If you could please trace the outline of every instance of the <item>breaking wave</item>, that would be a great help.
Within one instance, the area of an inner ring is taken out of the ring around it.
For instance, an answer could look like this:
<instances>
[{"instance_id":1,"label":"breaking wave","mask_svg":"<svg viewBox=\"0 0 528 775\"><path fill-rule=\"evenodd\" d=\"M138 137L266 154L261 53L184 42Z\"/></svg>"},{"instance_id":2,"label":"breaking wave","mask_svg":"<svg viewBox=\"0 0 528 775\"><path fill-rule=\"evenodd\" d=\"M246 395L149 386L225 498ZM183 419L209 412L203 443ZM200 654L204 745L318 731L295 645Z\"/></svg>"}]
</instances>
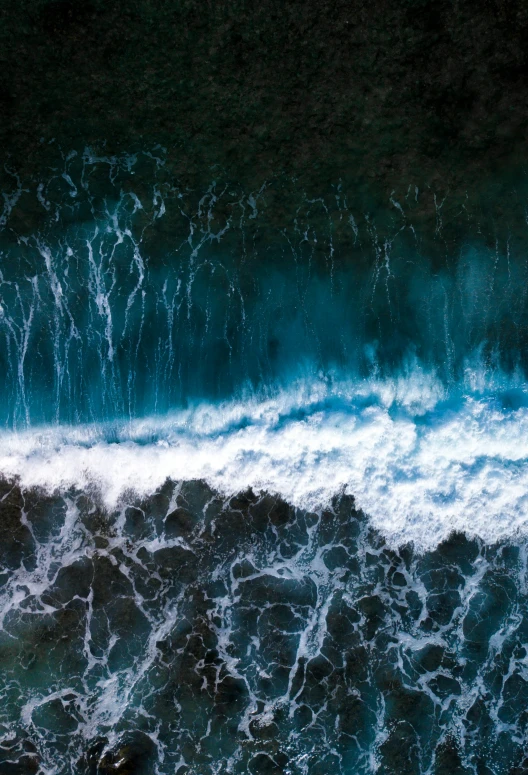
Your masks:
<instances>
[{"instance_id":1,"label":"breaking wave","mask_svg":"<svg viewBox=\"0 0 528 775\"><path fill-rule=\"evenodd\" d=\"M314 511L326 507L335 495L346 490L390 543L397 546L411 541L421 550L432 548L456 530L492 543L528 531L528 388L520 378L505 377L486 381L482 374L467 368L465 383L448 391L438 379L416 367L408 376L393 380L331 383L322 379L299 383L272 395L219 403L203 403L170 414L123 422L72 426L44 426L17 433L5 432L1 438L0 469L6 477L16 477L22 486L63 492L69 488L98 490L105 506L112 510L130 494L145 496L153 493L167 481L202 480L225 496L248 490L277 494L293 505Z\"/></svg>"}]
</instances>

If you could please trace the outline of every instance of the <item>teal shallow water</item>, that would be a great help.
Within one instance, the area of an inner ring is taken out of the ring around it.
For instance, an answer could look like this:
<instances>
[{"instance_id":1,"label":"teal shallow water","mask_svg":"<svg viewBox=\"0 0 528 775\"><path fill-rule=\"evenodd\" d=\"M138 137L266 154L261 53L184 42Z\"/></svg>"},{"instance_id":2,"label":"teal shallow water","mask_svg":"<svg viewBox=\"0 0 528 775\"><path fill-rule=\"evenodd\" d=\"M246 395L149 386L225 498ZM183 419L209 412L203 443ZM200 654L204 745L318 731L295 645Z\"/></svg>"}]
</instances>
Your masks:
<instances>
[{"instance_id":1,"label":"teal shallow water","mask_svg":"<svg viewBox=\"0 0 528 775\"><path fill-rule=\"evenodd\" d=\"M96 157L87 149L83 154L70 154L48 179L26 183L13 176L13 188L5 193L0 238L0 364L4 377L0 386L0 420L7 429L50 422L97 422L161 413L201 400L223 400L288 387L293 380L318 376L330 379L398 376L417 364L451 386L463 379L468 360L479 358L485 371L525 372L528 323L526 237L521 229L483 217L469 218L464 210L450 224L443 224L445 201L411 186L398 200L393 192L383 210L348 206L354 192L346 192L339 181L317 199L298 190L281 212L280 185L275 179L250 192L219 177L203 190L190 191L164 173L162 155L143 154L116 159ZM436 208L435 234L424 233L414 212L423 197ZM295 181L286 183L295 192Z\"/></svg>"}]
</instances>

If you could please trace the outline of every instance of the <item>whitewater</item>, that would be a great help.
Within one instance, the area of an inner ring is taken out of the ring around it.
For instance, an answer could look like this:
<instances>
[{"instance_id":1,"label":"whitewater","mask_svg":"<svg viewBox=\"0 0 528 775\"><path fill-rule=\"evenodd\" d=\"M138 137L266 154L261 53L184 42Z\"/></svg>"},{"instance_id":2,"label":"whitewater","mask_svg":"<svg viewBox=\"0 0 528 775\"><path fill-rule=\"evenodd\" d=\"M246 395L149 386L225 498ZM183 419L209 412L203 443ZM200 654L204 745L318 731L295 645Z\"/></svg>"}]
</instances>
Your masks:
<instances>
[{"instance_id":1,"label":"whitewater","mask_svg":"<svg viewBox=\"0 0 528 775\"><path fill-rule=\"evenodd\" d=\"M255 191L236 185L216 170L211 184L192 190L171 175L160 152L115 158L97 157L89 151L68 154L47 179L24 181L13 174L0 222L0 770L42 774L238 775L446 775L526 772L526 709L528 701L528 310L525 218L518 230L506 211L498 225L478 206L459 209L447 198L407 184L379 207L338 182L315 198L279 175Z\"/></svg>"},{"instance_id":2,"label":"whitewater","mask_svg":"<svg viewBox=\"0 0 528 775\"><path fill-rule=\"evenodd\" d=\"M167 481L201 480L225 497L250 490L278 495L292 505L315 512L329 506L334 495L347 491L393 547L412 542L418 550L430 550L455 531L492 543L528 532L528 385L511 377L486 381L483 374L469 373L465 385L449 390L433 375L416 368L412 374L396 379L330 382L322 378L301 382L267 396L255 396L218 403L203 403L162 416L73 426L50 425L2 434L0 441L0 472L25 488L39 488L49 494L88 489L97 493L105 508L112 511L132 497L153 495Z\"/></svg>"}]
</instances>

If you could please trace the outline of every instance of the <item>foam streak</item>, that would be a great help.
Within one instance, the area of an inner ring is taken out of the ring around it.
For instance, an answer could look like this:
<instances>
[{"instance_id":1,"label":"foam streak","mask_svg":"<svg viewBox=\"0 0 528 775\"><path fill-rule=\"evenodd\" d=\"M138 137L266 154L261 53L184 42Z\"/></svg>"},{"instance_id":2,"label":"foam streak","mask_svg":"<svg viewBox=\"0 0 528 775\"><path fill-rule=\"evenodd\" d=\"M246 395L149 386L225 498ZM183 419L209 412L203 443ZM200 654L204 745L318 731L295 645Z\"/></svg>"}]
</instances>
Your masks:
<instances>
[{"instance_id":1,"label":"foam streak","mask_svg":"<svg viewBox=\"0 0 528 775\"><path fill-rule=\"evenodd\" d=\"M68 427L52 426L1 436L0 471L7 477L18 477L24 487L39 487L49 491L97 486L107 508L113 508L132 491L143 496L153 492L167 480L202 479L226 496L249 488L275 493L297 506L317 511L343 488L354 495L358 506L368 513L374 526L394 545L412 541L421 549L430 549L456 529L492 542L528 531L528 403L524 389L517 388L515 405L505 406L505 390L447 396L433 378L416 373L412 379L381 383L360 383L329 387L324 382L298 386L268 399L202 405L161 418L156 417L119 424Z\"/></svg>"}]
</instances>

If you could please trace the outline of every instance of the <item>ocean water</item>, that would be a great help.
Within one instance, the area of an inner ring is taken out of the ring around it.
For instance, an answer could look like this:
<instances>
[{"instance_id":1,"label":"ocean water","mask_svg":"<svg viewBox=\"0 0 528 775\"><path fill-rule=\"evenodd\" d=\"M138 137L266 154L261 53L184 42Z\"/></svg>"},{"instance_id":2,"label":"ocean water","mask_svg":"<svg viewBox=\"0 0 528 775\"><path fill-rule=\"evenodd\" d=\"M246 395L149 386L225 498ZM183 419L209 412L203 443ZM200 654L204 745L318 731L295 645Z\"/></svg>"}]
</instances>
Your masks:
<instances>
[{"instance_id":1,"label":"ocean water","mask_svg":"<svg viewBox=\"0 0 528 775\"><path fill-rule=\"evenodd\" d=\"M454 214L445 199L411 185L388 196L385 207L363 205L341 180L314 197L279 178L249 192L213 169L209 185L194 191L170 178L161 148L133 156L106 159L89 150L68 154L46 179L22 181L13 170L4 201L0 238L0 772L48 775L282 773L521 775L528 771L527 729L528 669L528 532L527 235L505 215L500 225L465 206ZM431 203L433 230L423 224L421 200Z\"/></svg>"}]
</instances>

